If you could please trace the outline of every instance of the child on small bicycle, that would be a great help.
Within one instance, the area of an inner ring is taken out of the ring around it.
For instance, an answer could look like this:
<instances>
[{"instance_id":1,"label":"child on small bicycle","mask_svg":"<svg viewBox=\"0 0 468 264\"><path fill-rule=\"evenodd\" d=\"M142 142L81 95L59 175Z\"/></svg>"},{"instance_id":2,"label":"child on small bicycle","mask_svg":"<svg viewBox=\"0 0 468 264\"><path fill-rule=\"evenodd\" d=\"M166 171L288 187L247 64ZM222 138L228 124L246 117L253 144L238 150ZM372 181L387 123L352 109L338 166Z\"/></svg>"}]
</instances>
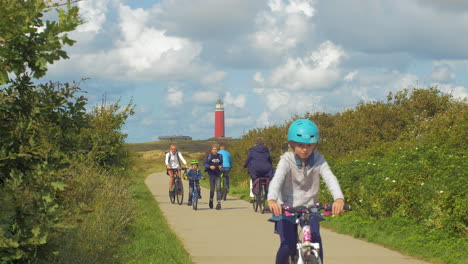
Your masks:
<instances>
[{"instance_id":1,"label":"child on small bicycle","mask_svg":"<svg viewBox=\"0 0 468 264\"><path fill-rule=\"evenodd\" d=\"M268 203L270 210L276 216L276 231L280 237L280 245L276 257L276 264L287 264L289 256L295 255L297 236L297 225L295 221L291 222L290 217L283 216L281 204L286 204L292 207L304 206L307 207L311 206L318 202L319 189L320 185L320 175L323 179L333 197L334 201L332 208L332 214L339 215L343 211L344 203L344 197L338 181L336 177L332 172L324 157L319 154L315 150L319 142L319 130L315 123L307 119L298 119L291 124L288 131L288 141L292 151L287 152L282 155L279 162L274 176L270 184L268 196ZM310 224L312 235L312 242L319 243L320 247L319 254L323 264L323 254L318 217L310 217Z\"/></svg>"},{"instance_id":2,"label":"child on small bicycle","mask_svg":"<svg viewBox=\"0 0 468 264\"><path fill-rule=\"evenodd\" d=\"M192 160L191 163L191 168L188 172L185 178L189 178L189 199L187 205L190 206L192 205L192 194L194 186L195 181L197 181L200 179L204 179L201 170L197 167L199 167L199 163L198 160ZM198 186L198 193L200 199L201 197L201 190Z\"/></svg>"}]
</instances>

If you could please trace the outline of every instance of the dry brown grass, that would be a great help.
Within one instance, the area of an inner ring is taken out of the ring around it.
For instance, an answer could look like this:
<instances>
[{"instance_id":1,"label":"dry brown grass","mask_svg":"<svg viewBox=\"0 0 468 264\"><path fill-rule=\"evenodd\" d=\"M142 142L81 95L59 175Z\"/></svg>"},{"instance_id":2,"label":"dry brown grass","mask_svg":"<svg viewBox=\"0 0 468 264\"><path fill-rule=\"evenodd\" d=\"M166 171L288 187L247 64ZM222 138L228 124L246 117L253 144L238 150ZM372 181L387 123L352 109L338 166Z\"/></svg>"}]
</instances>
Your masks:
<instances>
[{"instance_id":1,"label":"dry brown grass","mask_svg":"<svg viewBox=\"0 0 468 264\"><path fill-rule=\"evenodd\" d=\"M135 170L141 171L145 171L150 173L164 171L165 169L165 164L164 160L166 151L160 150L153 150L149 151L139 152L134 152L132 157L133 161L133 166ZM198 159L201 164L205 155L205 152L196 152L192 153L187 153L183 154L184 158L189 165L192 159Z\"/></svg>"}]
</instances>

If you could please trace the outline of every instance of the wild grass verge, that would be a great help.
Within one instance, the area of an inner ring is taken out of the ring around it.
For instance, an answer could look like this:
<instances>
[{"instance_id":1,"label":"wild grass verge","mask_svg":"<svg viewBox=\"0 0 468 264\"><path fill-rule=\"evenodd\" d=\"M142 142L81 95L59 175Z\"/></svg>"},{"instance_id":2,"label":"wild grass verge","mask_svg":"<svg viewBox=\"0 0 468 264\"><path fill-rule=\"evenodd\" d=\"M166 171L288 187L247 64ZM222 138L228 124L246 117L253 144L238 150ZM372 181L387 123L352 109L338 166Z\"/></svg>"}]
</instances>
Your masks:
<instances>
[{"instance_id":1,"label":"wild grass verge","mask_svg":"<svg viewBox=\"0 0 468 264\"><path fill-rule=\"evenodd\" d=\"M398 217L387 218L379 220L372 220L360 215L356 212L349 212L340 217L330 217L323 221L322 225L339 233L351 234L353 237L365 239L370 242L378 243L392 249L397 250L405 254L417 257L435 263L460 264L464 264L468 263L468 254L466 250L468 247L468 237L459 237L459 235L438 230L426 228L409 219Z\"/></svg>"},{"instance_id":2,"label":"wild grass verge","mask_svg":"<svg viewBox=\"0 0 468 264\"><path fill-rule=\"evenodd\" d=\"M122 263L166 263L189 264L193 263L188 253L184 248L181 242L170 228L160 209L158 204L144 182L148 175L157 171L163 171L164 167L159 164L163 162L157 159L161 155L156 153L146 153L146 157L144 154L135 154L134 160L135 176L131 185L133 195L132 199L134 200L138 214L134 222L131 227L131 241L122 249L121 254L123 259Z\"/></svg>"}]
</instances>

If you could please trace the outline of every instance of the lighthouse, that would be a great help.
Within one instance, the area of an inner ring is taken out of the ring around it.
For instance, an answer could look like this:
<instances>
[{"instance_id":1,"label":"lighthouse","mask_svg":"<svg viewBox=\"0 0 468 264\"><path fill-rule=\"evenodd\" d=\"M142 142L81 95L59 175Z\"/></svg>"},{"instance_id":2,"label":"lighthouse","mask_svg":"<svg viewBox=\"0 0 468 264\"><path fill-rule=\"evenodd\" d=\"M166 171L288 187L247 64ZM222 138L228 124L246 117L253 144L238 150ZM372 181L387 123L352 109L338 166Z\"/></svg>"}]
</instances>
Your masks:
<instances>
[{"instance_id":1,"label":"lighthouse","mask_svg":"<svg viewBox=\"0 0 468 264\"><path fill-rule=\"evenodd\" d=\"M221 137L225 137L225 133L224 114L224 105L222 100L220 99L218 99L216 103L215 114L215 126L214 137L216 138Z\"/></svg>"}]
</instances>

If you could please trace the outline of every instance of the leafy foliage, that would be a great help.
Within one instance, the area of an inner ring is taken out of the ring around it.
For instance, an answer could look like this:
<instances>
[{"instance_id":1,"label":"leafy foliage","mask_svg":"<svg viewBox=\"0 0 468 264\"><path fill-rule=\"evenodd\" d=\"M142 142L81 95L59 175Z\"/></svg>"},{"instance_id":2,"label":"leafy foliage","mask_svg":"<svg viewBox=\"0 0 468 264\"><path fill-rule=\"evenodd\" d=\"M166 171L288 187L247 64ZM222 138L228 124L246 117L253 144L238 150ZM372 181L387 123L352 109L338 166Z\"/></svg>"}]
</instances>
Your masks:
<instances>
[{"instance_id":1,"label":"leafy foliage","mask_svg":"<svg viewBox=\"0 0 468 264\"><path fill-rule=\"evenodd\" d=\"M303 118L309 118L318 124L321 134L321 142L318 151L326 157L340 181L348 202L354 205L364 215L373 219L383 219L389 217L409 217L428 228L443 230L464 235L468 234L466 214L468 201L467 193L460 186L468 186L466 174L467 166L465 161L467 154L467 119L468 112L466 101L455 100L451 95L442 93L435 87L425 89L403 90L394 94L390 93L385 101L361 103L354 108L341 113L331 114L324 113L306 114ZM249 177L242 167L246 156L256 137L263 137L276 162L285 149L288 124L250 131L231 149L234 162L233 181L244 186ZM321 195L324 200L332 199L323 185Z\"/></svg>"},{"instance_id":2,"label":"leafy foliage","mask_svg":"<svg viewBox=\"0 0 468 264\"><path fill-rule=\"evenodd\" d=\"M128 157L124 142L126 135L119 131L125 121L134 111L131 103L122 109L118 104L102 104L89 113L85 110L87 101L77 84L60 83L34 84L32 78L44 77L48 64L67 56L62 47L73 43L66 34L82 22L78 17L78 9L70 5L72 1L66 1L67 5L62 9L64 1L39 0L25 1L7 0L0 3L0 86L0 128L0 263L77 263L116 262L115 256L119 245L124 242L127 236L126 230L133 218L133 206L130 202L131 194L125 189L128 185ZM52 21L43 21L45 13L56 9L58 17Z\"/></svg>"},{"instance_id":3,"label":"leafy foliage","mask_svg":"<svg viewBox=\"0 0 468 264\"><path fill-rule=\"evenodd\" d=\"M49 4L53 5L52 1L36 0L21 1L13 0L0 1L0 85L6 84L9 80L8 74L12 73L18 76L24 75L29 71L34 78L39 78L44 76L47 70L47 65L64 58L68 58L66 52L61 48L65 45L73 45L74 41L68 38L67 32L73 31L82 22L78 15L78 8L68 4L65 9L59 8L52 9ZM44 21L44 15L52 10L56 10L58 16L57 20L50 20Z\"/></svg>"},{"instance_id":4,"label":"leafy foliage","mask_svg":"<svg viewBox=\"0 0 468 264\"><path fill-rule=\"evenodd\" d=\"M82 96L76 96L80 89L75 85L52 83L44 85L33 86L28 77L24 76L19 80L14 82L0 92L0 114L1 118L0 129L0 211L0 260L7 261L18 259L35 259L45 252L46 244L73 226L76 221L87 217L89 208L104 190L110 176L105 177L99 175L109 175L108 171L114 171L113 175L123 174L128 168L128 159L124 145L125 135L119 131L126 118L133 113L133 107L129 105L121 110L117 104L99 106L90 113L85 112L86 99ZM101 168L93 173L89 168ZM132 217L123 217L124 223ZM89 169L83 170L83 164Z\"/></svg>"}]
</instances>

